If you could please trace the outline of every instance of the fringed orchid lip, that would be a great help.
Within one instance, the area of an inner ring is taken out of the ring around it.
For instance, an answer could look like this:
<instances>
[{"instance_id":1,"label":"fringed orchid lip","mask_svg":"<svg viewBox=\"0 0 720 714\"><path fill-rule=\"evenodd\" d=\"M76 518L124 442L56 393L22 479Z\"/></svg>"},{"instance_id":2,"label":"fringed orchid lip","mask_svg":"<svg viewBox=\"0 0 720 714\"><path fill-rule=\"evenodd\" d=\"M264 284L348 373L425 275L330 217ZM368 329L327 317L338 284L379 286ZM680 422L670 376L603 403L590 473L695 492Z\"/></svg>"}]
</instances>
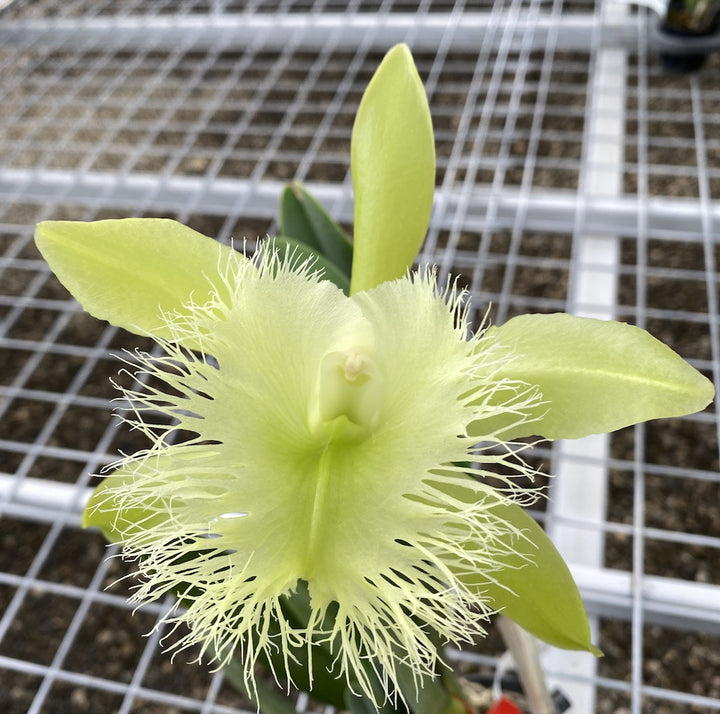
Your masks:
<instances>
[{"instance_id":1,"label":"fringed orchid lip","mask_svg":"<svg viewBox=\"0 0 720 714\"><path fill-rule=\"evenodd\" d=\"M131 423L156 439L150 449L125 460L96 496L94 508L116 513L115 526L126 555L138 563L143 582L133 597L138 602L159 598L169 589L180 591L185 609L168 615L168 621L189 626L177 647L198 644L221 664L234 655L243 661L248 688L253 689L253 667L262 653L324 643L334 653L336 674L375 700L374 676L383 683L386 697L395 695L400 662L418 678L435 672L438 655L428 629L457 644L483 632L483 623L493 608L477 586L478 577L491 581L516 527L495 515L492 505L513 499L513 488L501 494L483 483L486 476L531 474L520 457L491 430L480 439L469 437L470 425L522 419L542 399L536 388L502 379L507 402L496 403L494 372L508 356L480 335L470 336L462 296L452 289L438 290L432 273L415 274L348 297L311 270L265 247L252 261L234 261L232 269L218 271L220 283L208 303L188 306L179 320L168 313L162 357L140 356L141 369L157 386L123 393L132 406ZM281 600L302 586L309 592L311 614L300 629L284 619ZM167 434L176 428L195 436L168 446ZM158 412L175 423L167 428L151 422ZM473 588L463 581L472 572Z\"/></svg>"}]
</instances>

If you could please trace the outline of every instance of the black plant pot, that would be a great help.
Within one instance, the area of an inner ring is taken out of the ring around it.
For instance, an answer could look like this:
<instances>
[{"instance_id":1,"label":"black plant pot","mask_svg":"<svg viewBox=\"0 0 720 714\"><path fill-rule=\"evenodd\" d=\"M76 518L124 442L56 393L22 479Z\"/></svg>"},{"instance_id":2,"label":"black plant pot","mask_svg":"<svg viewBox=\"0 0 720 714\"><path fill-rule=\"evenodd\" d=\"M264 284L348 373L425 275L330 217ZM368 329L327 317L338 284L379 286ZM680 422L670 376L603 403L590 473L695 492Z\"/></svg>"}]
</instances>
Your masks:
<instances>
[{"instance_id":1,"label":"black plant pot","mask_svg":"<svg viewBox=\"0 0 720 714\"><path fill-rule=\"evenodd\" d=\"M709 52L720 48L720 0L670 0L667 12L660 25L659 30L662 39L668 40L674 49L661 50L659 57L662 65L666 70L676 73L685 73L694 71L700 68Z\"/></svg>"}]
</instances>

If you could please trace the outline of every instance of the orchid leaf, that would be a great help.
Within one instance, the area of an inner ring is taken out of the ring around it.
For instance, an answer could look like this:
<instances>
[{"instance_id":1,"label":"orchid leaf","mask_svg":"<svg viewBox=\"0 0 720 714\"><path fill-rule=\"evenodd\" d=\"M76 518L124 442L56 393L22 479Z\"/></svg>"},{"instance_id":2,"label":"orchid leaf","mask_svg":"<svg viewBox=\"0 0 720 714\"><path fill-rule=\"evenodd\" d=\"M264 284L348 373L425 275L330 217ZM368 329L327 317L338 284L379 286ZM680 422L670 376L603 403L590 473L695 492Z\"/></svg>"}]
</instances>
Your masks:
<instances>
[{"instance_id":1,"label":"orchid leaf","mask_svg":"<svg viewBox=\"0 0 720 714\"><path fill-rule=\"evenodd\" d=\"M345 232L331 217L324 208L306 189L301 183L296 181L286 185L281 195L279 206L279 223L282 235L305 244L317 253L323 256L343 274L349 279L352 263L353 248L351 240Z\"/></svg>"},{"instance_id":2,"label":"orchid leaf","mask_svg":"<svg viewBox=\"0 0 720 714\"><path fill-rule=\"evenodd\" d=\"M348 688L345 693L345 705L343 708L351 714L390 714L387 707L378 708L376 704L366 695L355 694Z\"/></svg>"},{"instance_id":3,"label":"orchid leaf","mask_svg":"<svg viewBox=\"0 0 720 714\"><path fill-rule=\"evenodd\" d=\"M487 584L482 587L497 609L533 635L550 644L564 649L588 651L596 655L602 654L591 642L589 622L580 594L565 561L543 529L518 505L510 503L499 503L492 510L514 526L523 534L523 538L515 538L511 544L517 553L500 559L507 567L493 574L497 582Z\"/></svg>"},{"instance_id":4,"label":"orchid leaf","mask_svg":"<svg viewBox=\"0 0 720 714\"><path fill-rule=\"evenodd\" d=\"M577 438L597 433L604 433L647 420L685 415L705 409L714 396L713 384L668 347L640 328L623 323L576 317L565 314L532 314L515 317L502 326L488 330L485 337L494 345L506 348L510 356L494 375L496 379L518 380L538 387L544 401L529 415L534 421L524 423L503 434L506 439L536 434L550 439ZM503 389L497 392L497 399L503 399Z\"/></svg>"},{"instance_id":5,"label":"orchid leaf","mask_svg":"<svg viewBox=\"0 0 720 714\"><path fill-rule=\"evenodd\" d=\"M398 678L399 686L409 706L410 711L414 714L462 714L466 711L457 698L451 694L446 685L446 680L444 676L433 677L425 676L418 684L410 668L400 663L398 670Z\"/></svg>"},{"instance_id":6,"label":"orchid leaf","mask_svg":"<svg viewBox=\"0 0 720 714\"><path fill-rule=\"evenodd\" d=\"M351 293L370 289L384 281L396 279L404 275L416 257L426 233L432 207L435 176L435 158L432 122L425 92L408 47L401 43L389 51L371 80L362 98L353 128L351 146L351 168L355 199L354 222L354 246L351 287Z\"/></svg>"},{"instance_id":7,"label":"orchid leaf","mask_svg":"<svg viewBox=\"0 0 720 714\"><path fill-rule=\"evenodd\" d=\"M219 271L244 258L240 253L175 221L155 218L129 218L94 222L46 221L38 224L35 235L38 248L60 281L90 314L135 333L170 338L163 313L182 313L183 306L191 300L198 304L205 303L216 289L223 290L223 285L217 278Z\"/></svg>"},{"instance_id":8,"label":"orchid leaf","mask_svg":"<svg viewBox=\"0 0 720 714\"><path fill-rule=\"evenodd\" d=\"M529 514L519 506L502 498L492 490L488 490L483 497L489 517L505 523L505 532L496 534L496 546L493 558L500 568L487 572L481 569L457 571L456 575L469 589L488 599L488 605L504 614L536 637L560 648L600 653L591 643L589 623L578 589L564 560L548 536ZM466 489L460 484L444 484L443 491L462 500L467 500L475 489ZM463 548L470 552L483 545L475 543L471 537L463 543Z\"/></svg>"},{"instance_id":9,"label":"orchid leaf","mask_svg":"<svg viewBox=\"0 0 720 714\"><path fill-rule=\"evenodd\" d=\"M255 680L255 695L248 691L245 681L245 674L244 667L237 659L233 658L223 668L223 673L226 678L238 691L242 692L256 704L258 711L262 714L299 714L289 699L281 693L270 683L259 677Z\"/></svg>"},{"instance_id":10,"label":"orchid leaf","mask_svg":"<svg viewBox=\"0 0 720 714\"><path fill-rule=\"evenodd\" d=\"M328 280L333 283L342 290L347 296L350 288L349 276L323 255L305 243L283 235L272 239L274 245L282 250L286 249L293 255L296 260L300 260L307 259L311 261L314 268L320 272L323 279Z\"/></svg>"},{"instance_id":11,"label":"orchid leaf","mask_svg":"<svg viewBox=\"0 0 720 714\"><path fill-rule=\"evenodd\" d=\"M328 642L319 642L312 645L312 657L307 658L307 649L291 648L287 653L279 650L274 650L269 656L269 664L273 670L289 678L300 691L311 692L313 698L317 701L340 709L344 708L345 700L348 692L346 679L338 677L335 657ZM280 602L285 622L297 629L306 628L311 617L310 595L305 581L299 580L294 591L283 596Z\"/></svg>"}]
</instances>

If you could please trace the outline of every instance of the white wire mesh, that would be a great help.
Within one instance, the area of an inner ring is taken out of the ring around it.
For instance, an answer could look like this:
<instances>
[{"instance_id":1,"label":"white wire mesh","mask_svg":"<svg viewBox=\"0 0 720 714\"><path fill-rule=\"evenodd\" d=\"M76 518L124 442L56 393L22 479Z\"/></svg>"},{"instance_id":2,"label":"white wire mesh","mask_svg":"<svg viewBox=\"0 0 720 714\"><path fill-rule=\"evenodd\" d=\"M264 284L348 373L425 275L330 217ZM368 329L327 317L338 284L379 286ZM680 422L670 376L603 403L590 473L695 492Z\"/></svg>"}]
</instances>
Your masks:
<instances>
[{"instance_id":1,"label":"white wire mesh","mask_svg":"<svg viewBox=\"0 0 720 714\"><path fill-rule=\"evenodd\" d=\"M360 94L388 44L405 39L412 46L433 110L438 156L436 207L423 257L468 286L479 314L491 303L498 322L522 312L566 310L611 316L646 327L719 382L717 236L720 225L720 92L716 54L696 76L665 75L646 39L652 23L643 12L621 16L585 0L408 1L156 1L46 0L14 3L0 15L0 148L0 710L11 712L233 712L248 706L218 674L160 653L159 632L143 640L163 608L152 607L132 615L125 602L127 582L105 589L127 570L115 559L108 561L101 536L79 530L79 515L94 474L121 451L139 447L135 437L116 427L109 410L117 353L142 341L84 315L50 274L32 244L33 224L45 218L95 219L129 215L170 215L224 241L273 233L276 200L284 179L301 178L342 222L353 217L348 173L349 133ZM570 559L607 656L596 665L578 655L547 658L548 675L563 689L598 712L707 712L720 710L720 478L718 474L718 420L713 412L624 430L596 449L539 449L538 458L560 475L552 507L537 516L565 543L578 543L590 533L599 551ZM454 653L459 666L475 673L492 669L503 647L494 635L474 653ZM592 497L592 519L582 510L591 499L565 496L585 473L602 479L604 495Z\"/></svg>"}]
</instances>

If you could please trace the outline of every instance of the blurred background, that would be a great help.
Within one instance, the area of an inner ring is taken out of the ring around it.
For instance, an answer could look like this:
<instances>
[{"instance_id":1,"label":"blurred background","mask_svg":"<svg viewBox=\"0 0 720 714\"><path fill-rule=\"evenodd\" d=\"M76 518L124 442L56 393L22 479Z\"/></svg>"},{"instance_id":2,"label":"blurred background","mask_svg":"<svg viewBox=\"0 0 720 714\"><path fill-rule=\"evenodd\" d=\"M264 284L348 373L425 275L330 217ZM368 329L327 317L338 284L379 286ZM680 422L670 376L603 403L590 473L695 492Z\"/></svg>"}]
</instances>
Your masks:
<instances>
[{"instance_id":1,"label":"blurred background","mask_svg":"<svg viewBox=\"0 0 720 714\"><path fill-rule=\"evenodd\" d=\"M353 219L348 140L360 96L385 51L399 40L410 44L430 100L438 152L437 190L431 227L420 260L437 264L470 290L478 319L488 310L498 324L521 312L563 312L628 321L648 329L717 383L720 369L717 265L720 253L720 41L715 23L698 40L664 32L662 12L604 0L278 0L15 0L0 10L0 632L0 712L225 713L245 711L249 706L218 673L161 652L162 629L150 633L169 602L132 613L125 599L132 582L116 580L129 572L99 534L80 530L81 509L101 467L145 444L113 418L110 403L122 349L151 348L143 340L87 316L52 276L31 241L35 222L48 218L86 220L135 215L172 217L222 241L261 238L276 231L276 203L285 180L299 179L347 228ZM570 714L720 712L720 487L717 416L712 407L702 414L536 449L536 464L551 474L550 499L535 512L566 556L586 602L604 658L543 648L542 660L550 685L567 699ZM505 648L492 625L489 637L471 650L448 655L478 688L490 682Z\"/></svg>"}]
</instances>

